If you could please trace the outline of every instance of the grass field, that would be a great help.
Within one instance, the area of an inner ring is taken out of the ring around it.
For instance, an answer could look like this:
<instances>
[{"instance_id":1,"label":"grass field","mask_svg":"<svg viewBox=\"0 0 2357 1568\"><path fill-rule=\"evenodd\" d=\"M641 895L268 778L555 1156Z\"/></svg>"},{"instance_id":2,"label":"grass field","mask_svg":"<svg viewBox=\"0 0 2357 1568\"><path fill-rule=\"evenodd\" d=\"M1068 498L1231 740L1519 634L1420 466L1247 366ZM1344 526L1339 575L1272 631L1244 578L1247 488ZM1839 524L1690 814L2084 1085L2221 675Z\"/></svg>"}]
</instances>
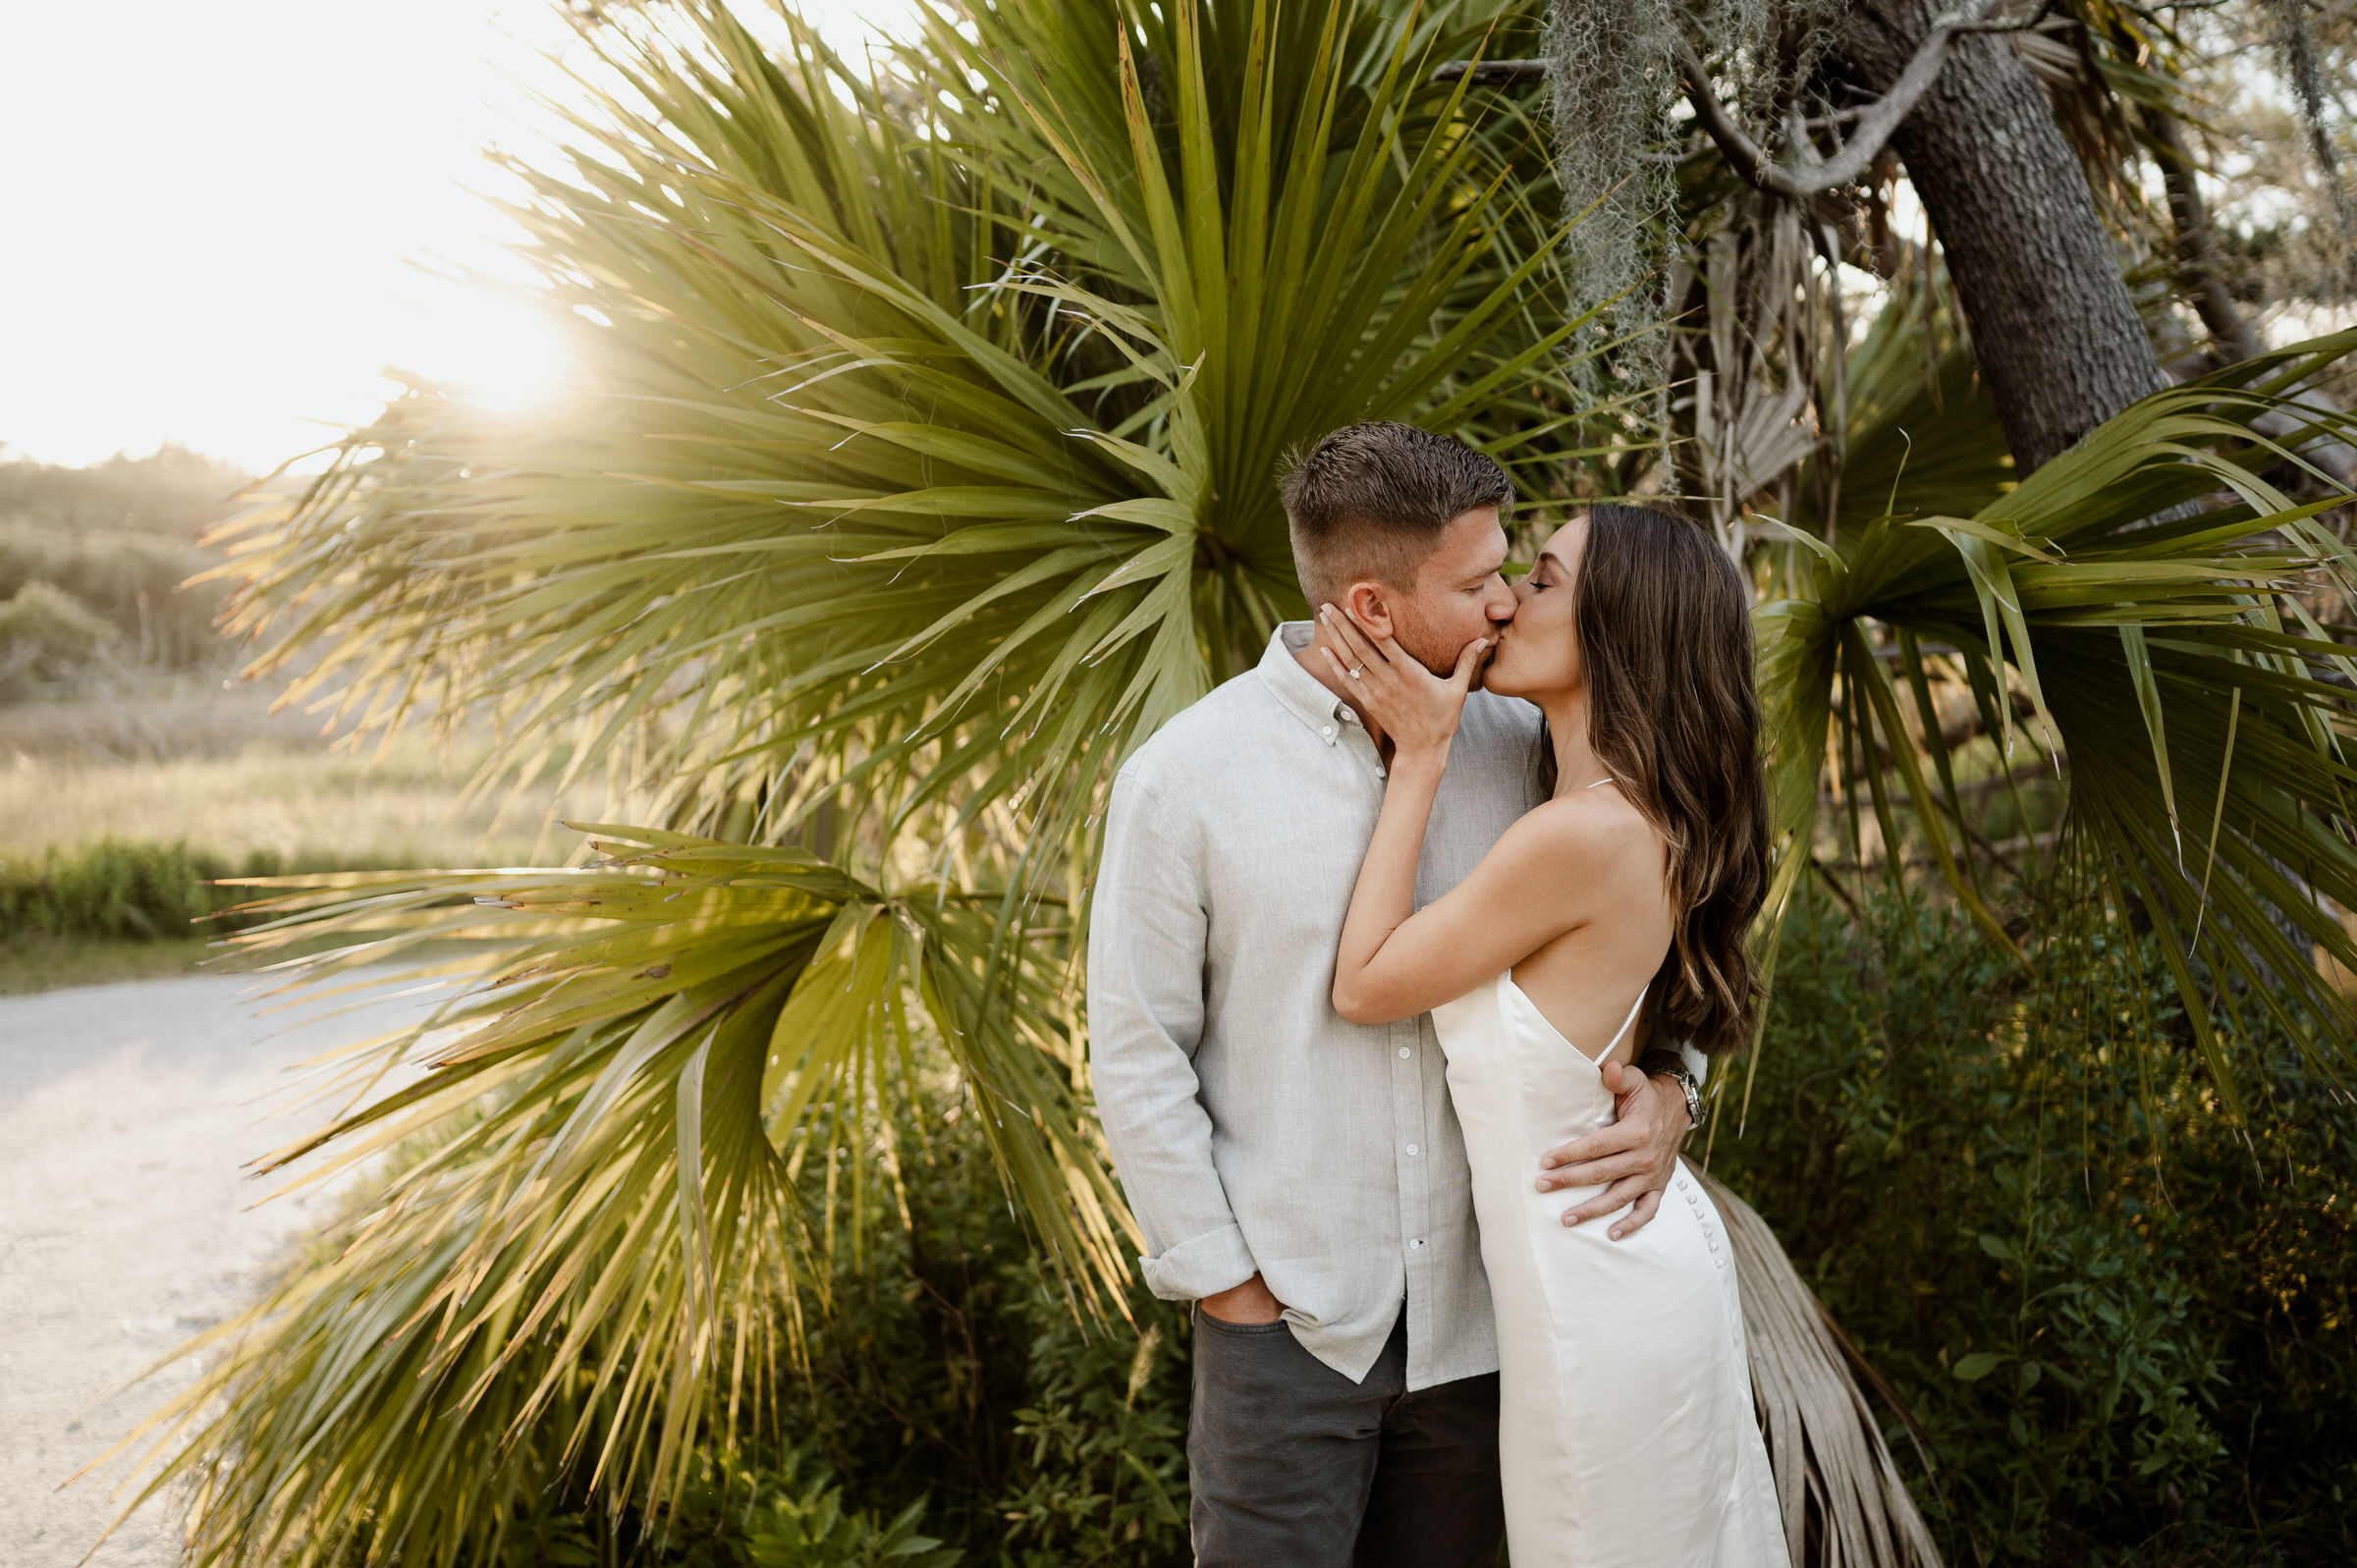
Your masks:
<instances>
[{"instance_id":1,"label":"grass field","mask_svg":"<svg viewBox=\"0 0 2357 1568\"><path fill-rule=\"evenodd\" d=\"M551 781L476 794L466 788L480 749L467 745L438 747L422 736L403 737L388 751L335 748L319 734L319 718L269 711L271 693L193 677L125 694L0 707L0 858L36 856L47 846L74 847L106 838L161 843L181 842L236 860L257 849L293 860L441 866L528 863L570 856L575 838L553 824L559 815L594 815L604 797L592 789L561 803Z\"/></svg>"},{"instance_id":2,"label":"grass field","mask_svg":"<svg viewBox=\"0 0 2357 1568\"><path fill-rule=\"evenodd\" d=\"M0 858L38 854L46 845L76 846L106 838L163 843L183 842L238 860L253 849L274 851L287 859L441 867L527 863L570 854L573 836L552 827L557 810L554 789L537 784L509 799L471 799L464 788L466 757L445 760L406 749L372 766L363 759L262 744L229 757L186 757L167 762L100 763L23 758L0 768Z\"/></svg>"},{"instance_id":3,"label":"grass field","mask_svg":"<svg viewBox=\"0 0 2357 1568\"><path fill-rule=\"evenodd\" d=\"M319 717L270 711L272 692L224 684L217 675L178 676L73 700L0 705L0 874L37 869L51 852L72 853L108 839L127 844L182 845L235 865L259 851L291 865L441 868L566 863L579 842L557 819L599 820L606 797L596 784L560 798L553 778L478 791L470 786L480 745L439 746L423 736L406 736L386 750L336 747L319 733ZM27 930L0 932L0 995L188 973L222 954L199 940L121 941L71 940Z\"/></svg>"}]
</instances>

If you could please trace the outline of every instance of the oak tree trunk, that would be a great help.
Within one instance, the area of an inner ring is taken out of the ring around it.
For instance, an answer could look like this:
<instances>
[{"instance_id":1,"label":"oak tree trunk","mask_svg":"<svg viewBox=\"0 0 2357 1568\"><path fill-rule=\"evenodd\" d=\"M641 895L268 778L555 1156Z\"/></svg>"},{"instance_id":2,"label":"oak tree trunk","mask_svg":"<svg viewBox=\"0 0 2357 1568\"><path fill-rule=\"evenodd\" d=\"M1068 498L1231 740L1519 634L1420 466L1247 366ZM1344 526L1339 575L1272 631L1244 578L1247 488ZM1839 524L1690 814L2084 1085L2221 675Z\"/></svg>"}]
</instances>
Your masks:
<instances>
[{"instance_id":1,"label":"oak tree trunk","mask_svg":"<svg viewBox=\"0 0 2357 1568\"><path fill-rule=\"evenodd\" d=\"M2109 416L2166 382L2131 302L2079 165L2056 125L2047 94L2004 35L1980 34L1955 39L1938 79L1892 139L1935 229L2020 474L2034 470ZM1834 60L1836 73L1866 94L1880 94L1897 78L1945 5L1940 0L1868 0L1859 6Z\"/></svg>"}]
</instances>

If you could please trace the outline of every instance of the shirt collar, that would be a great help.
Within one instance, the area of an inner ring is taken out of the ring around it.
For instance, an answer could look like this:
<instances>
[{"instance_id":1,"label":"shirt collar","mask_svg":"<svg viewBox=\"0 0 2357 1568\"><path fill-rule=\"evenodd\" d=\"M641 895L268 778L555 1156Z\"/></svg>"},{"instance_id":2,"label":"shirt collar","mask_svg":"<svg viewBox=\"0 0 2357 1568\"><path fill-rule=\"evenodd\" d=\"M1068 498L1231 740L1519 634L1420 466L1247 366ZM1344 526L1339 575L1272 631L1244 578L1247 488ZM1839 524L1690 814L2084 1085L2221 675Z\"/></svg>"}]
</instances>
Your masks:
<instances>
[{"instance_id":1,"label":"shirt collar","mask_svg":"<svg viewBox=\"0 0 2357 1568\"><path fill-rule=\"evenodd\" d=\"M1314 627L1309 621L1279 623L1257 668L1259 677L1281 704L1330 746L1337 744L1347 727L1363 729L1356 713L1303 668L1296 655L1311 645Z\"/></svg>"}]
</instances>

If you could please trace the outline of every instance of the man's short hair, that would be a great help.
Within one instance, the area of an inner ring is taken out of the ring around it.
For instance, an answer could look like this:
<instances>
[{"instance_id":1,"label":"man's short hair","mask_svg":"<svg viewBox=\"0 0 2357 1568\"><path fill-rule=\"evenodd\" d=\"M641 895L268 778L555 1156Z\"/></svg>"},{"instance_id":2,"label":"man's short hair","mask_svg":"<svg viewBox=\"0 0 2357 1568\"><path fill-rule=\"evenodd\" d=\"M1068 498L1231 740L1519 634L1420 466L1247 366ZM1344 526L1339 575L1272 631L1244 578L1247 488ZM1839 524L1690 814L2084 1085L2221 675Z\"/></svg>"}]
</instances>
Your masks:
<instances>
[{"instance_id":1,"label":"man's short hair","mask_svg":"<svg viewBox=\"0 0 2357 1568\"><path fill-rule=\"evenodd\" d=\"M1453 439L1398 421L1365 421L1336 429L1304 454L1289 454L1280 476L1281 496L1288 516L1297 576L1311 607L1331 601L1350 582L1369 578L1405 591L1455 516L1480 508L1496 506L1503 520L1510 512L1513 487L1502 466L1492 458Z\"/></svg>"}]
</instances>

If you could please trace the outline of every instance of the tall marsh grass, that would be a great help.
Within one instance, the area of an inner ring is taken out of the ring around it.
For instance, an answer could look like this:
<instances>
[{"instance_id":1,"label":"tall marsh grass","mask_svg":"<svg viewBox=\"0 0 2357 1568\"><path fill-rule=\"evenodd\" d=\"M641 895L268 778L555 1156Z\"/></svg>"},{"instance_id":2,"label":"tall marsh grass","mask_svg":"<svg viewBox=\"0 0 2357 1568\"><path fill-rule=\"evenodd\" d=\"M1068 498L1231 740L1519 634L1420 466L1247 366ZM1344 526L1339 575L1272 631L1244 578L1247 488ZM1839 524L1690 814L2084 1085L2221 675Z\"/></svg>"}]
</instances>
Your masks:
<instances>
[{"instance_id":1,"label":"tall marsh grass","mask_svg":"<svg viewBox=\"0 0 2357 1568\"><path fill-rule=\"evenodd\" d=\"M233 864L258 853L312 867L364 865L429 867L521 864L571 850L578 836L549 829L560 808L553 784L530 784L482 800L466 793L467 756L438 756L419 743L374 763L364 756L258 744L231 756L187 756L129 765L21 753L0 763L0 861L23 865L49 850L78 848L112 839L157 844L186 843Z\"/></svg>"},{"instance_id":2,"label":"tall marsh grass","mask_svg":"<svg viewBox=\"0 0 2357 1568\"><path fill-rule=\"evenodd\" d=\"M215 885L223 878L278 875L296 871L350 868L289 862L267 851L252 851L238 863L178 844L164 845L107 839L76 850L49 849L36 859L0 862L0 941L36 938L104 942L179 941L214 935L243 920L221 914L250 896L245 889Z\"/></svg>"}]
</instances>

